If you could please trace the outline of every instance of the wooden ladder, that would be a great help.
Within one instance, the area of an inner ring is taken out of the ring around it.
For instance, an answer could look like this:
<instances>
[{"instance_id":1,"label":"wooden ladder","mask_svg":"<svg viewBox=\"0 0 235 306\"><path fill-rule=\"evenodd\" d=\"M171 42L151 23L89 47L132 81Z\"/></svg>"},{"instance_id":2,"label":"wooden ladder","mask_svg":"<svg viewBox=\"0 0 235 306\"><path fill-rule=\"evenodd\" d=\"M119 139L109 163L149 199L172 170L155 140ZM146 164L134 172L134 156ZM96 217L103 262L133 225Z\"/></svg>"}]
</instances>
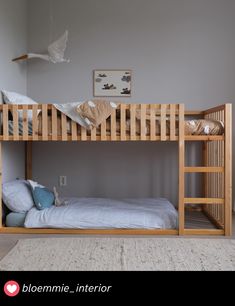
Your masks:
<instances>
[{"instance_id":1,"label":"wooden ladder","mask_svg":"<svg viewBox=\"0 0 235 306\"><path fill-rule=\"evenodd\" d=\"M188 233L199 233L200 230L192 229L185 229L185 209L186 205L190 204L207 205L214 205L212 204L221 205L224 209L225 219L223 228L220 229L221 234L222 233L227 236L231 235L232 228L231 215L232 217L231 200L231 109L229 110L230 105L226 105L225 117L227 125L227 128L225 124L224 150L225 150L223 166L206 166L206 164L202 167L185 167L185 146L184 123L184 105L180 105L179 112L179 205L178 209L179 213L179 235L184 235ZM204 198L185 198L185 173L224 173L224 198L205 197L208 195L206 193ZM205 230L205 229L200 232L207 232L207 234L215 232L216 230ZM220 232L217 229L218 234Z\"/></svg>"},{"instance_id":2,"label":"wooden ladder","mask_svg":"<svg viewBox=\"0 0 235 306\"><path fill-rule=\"evenodd\" d=\"M225 169L224 167L188 167L182 166L180 169L180 186L179 193L180 191L179 197L180 201L179 202L179 235L184 235L185 233L185 207L187 204L210 205L216 204L225 205L225 199L223 198L210 198L206 197L202 198L186 198L185 195L184 185L185 181L185 174L188 173L224 173ZM184 158L184 152L182 153L182 149L180 149L181 157L182 161Z\"/></svg>"}]
</instances>

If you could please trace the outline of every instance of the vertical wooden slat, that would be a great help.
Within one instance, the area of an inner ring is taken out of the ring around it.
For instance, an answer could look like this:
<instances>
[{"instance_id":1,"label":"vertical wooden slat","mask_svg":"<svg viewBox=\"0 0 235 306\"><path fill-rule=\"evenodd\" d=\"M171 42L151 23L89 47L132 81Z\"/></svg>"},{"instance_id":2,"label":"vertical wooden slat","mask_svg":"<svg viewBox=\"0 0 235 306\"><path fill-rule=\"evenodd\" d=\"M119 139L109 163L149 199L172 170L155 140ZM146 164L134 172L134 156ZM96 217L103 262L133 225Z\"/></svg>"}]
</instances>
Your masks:
<instances>
[{"instance_id":1,"label":"vertical wooden slat","mask_svg":"<svg viewBox=\"0 0 235 306\"><path fill-rule=\"evenodd\" d=\"M213 150L212 149L212 142L210 142L209 145L209 160L210 166L213 166L212 159ZM212 199L212 182L213 176L211 172L209 175L209 195ZM212 205L210 206L209 204L208 206L209 211L212 215ZM212 119L211 116L211 114L209 114L208 118L211 119Z\"/></svg>"},{"instance_id":2,"label":"vertical wooden slat","mask_svg":"<svg viewBox=\"0 0 235 306\"><path fill-rule=\"evenodd\" d=\"M207 143L205 140L202 145L202 152L203 167L207 167L208 166L207 161ZM208 182L207 181L207 173L204 173L203 176L202 184L203 196L205 198L207 198L207 186Z\"/></svg>"},{"instance_id":3,"label":"vertical wooden slat","mask_svg":"<svg viewBox=\"0 0 235 306\"><path fill-rule=\"evenodd\" d=\"M216 141L213 141L213 166L216 166ZM213 175L213 197L216 197L216 173L211 174ZM211 206L213 207L213 213L215 218L216 218L217 212L217 205L215 204ZM216 119L215 112L212 117L215 120Z\"/></svg>"},{"instance_id":4,"label":"vertical wooden slat","mask_svg":"<svg viewBox=\"0 0 235 306\"><path fill-rule=\"evenodd\" d=\"M175 128L176 124L175 111L175 104L170 104L170 140L172 141L176 140L176 135Z\"/></svg>"},{"instance_id":5,"label":"vertical wooden slat","mask_svg":"<svg viewBox=\"0 0 235 306\"><path fill-rule=\"evenodd\" d=\"M107 136L106 133L107 135L106 129L107 123L106 125L106 120L104 120L101 124L101 141L106 141L107 140Z\"/></svg>"},{"instance_id":6,"label":"vertical wooden slat","mask_svg":"<svg viewBox=\"0 0 235 306\"><path fill-rule=\"evenodd\" d=\"M13 120L13 139L14 141L18 141L19 139L19 122L18 109L18 105L14 105L12 106Z\"/></svg>"},{"instance_id":7,"label":"vertical wooden slat","mask_svg":"<svg viewBox=\"0 0 235 306\"><path fill-rule=\"evenodd\" d=\"M136 104L131 104L130 107L130 136L131 140L135 141L136 139Z\"/></svg>"},{"instance_id":8,"label":"vertical wooden slat","mask_svg":"<svg viewBox=\"0 0 235 306\"><path fill-rule=\"evenodd\" d=\"M111 139L112 141L116 141L117 137L115 136L117 136L117 132L116 123L117 122L116 117L116 109L112 112L111 117Z\"/></svg>"},{"instance_id":9,"label":"vertical wooden slat","mask_svg":"<svg viewBox=\"0 0 235 306\"><path fill-rule=\"evenodd\" d=\"M212 197L211 190L212 174L210 173L208 173L208 197ZM211 159L211 142L208 143L207 141L208 147L208 165L211 166L212 166ZM211 210L212 206L208 205L206 206L209 212L210 214L211 212ZM208 116L208 119L210 119L210 113Z\"/></svg>"},{"instance_id":10,"label":"vertical wooden slat","mask_svg":"<svg viewBox=\"0 0 235 306\"><path fill-rule=\"evenodd\" d=\"M0 142L0 228L4 227L3 226L2 217L3 206L2 195L2 142Z\"/></svg>"},{"instance_id":11,"label":"vertical wooden slat","mask_svg":"<svg viewBox=\"0 0 235 306\"><path fill-rule=\"evenodd\" d=\"M205 189L206 191L205 195L206 195L205 197L209 198L208 184L209 178L208 173L204 173L206 174ZM206 166L209 166L208 157L208 150L209 150L208 146L208 142L205 142L206 148Z\"/></svg>"},{"instance_id":12,"label":"vertical wooden slat","mask_svg":"<svg viewBox=\"0 0 235 306\"><path fill-rule=\"evenodd\" d=\"M39 140L38 139L38 132L39 134L38 127L38 105L36 104L34 105L32 105L32 135L33 141Z\"/></svg>"},{"instance_id":13,"label":"vertical wooden slat","mask_svg":"<svg viewBox=\"0 0 235 306\"><path fill-rule=\"evenodd\" d=\"M71 130L72 137L72 141L77 141L78 140L77 133L78 129L77 128L77 123L76 122L72 120L71 125L72 132Z\"/></svg>"},{"instance_id":14,"label":"vertical wooden slat","mask_svg":"<svg viewBox=\"0 0 235 306\"><path fill-rule=\"evenodd\" d=\"M206 187L205 185L206 189L206 196L207 198L211 197L209 195L209 184L210 174L207 173L206 176ZM208 142L206 142L207 152L207 166L209 166L209 146ZM209 206L210 205L206 205L207 210Z\"/></svg>"},{"instance_id":15,"label":"vertical wooden slat","mask_svg":"<svg viewBox=\"0 0 235 306\"><path fill-rule=\"evenodd\" d=\"M209 199L210 195L210 175L211 174L207 173L207 196ZM210 145L207 141L206 145L207 143L207 166L210 166ZM206 205L207 210L209 210L209 206L211 205ZM206 119L208 117L207 115Z\"/></svg>"},{"instance_id":16,"label":"vertical wooden slat","mask_svg":"<svg viewBox=\"0 0 235 306\"><path fill-rule=\"evenodd\" d=\"M219 173L214 174L216 175L216 197L219 198ZM219 141L216 141L216 165L219 166ZM217 218L219 221L219 217L220 213L219 214L220 205L217 204L216 206L217 214ZM216 112L216 120L219 120L218 112Z\"/></svg>"},{"instance_id":17,"label":"vertical wooden slat","mask_svg":"<svg viewBox=\"0 0 235 306\"><path fill-rule=\"evenodd\" d=\"M214 140L212 144L213 156L213 166L215 166L216 162L216 143ZM212 173L213 179L213 198L217 197L216 196L216 174L214 173ZM214 217L216 218L216 204L214 205L212 205ZM215 119L214 115L213 118L214 119Z\"/></svg>"},{"instance_id":18,"label":"vertical wooden slat","mask_svg":"<svg viewBox=\"0 0 235 306\"><path fill-rule=\"evenodd\" d=\"M211 173L211 189L212 195L210 195L214 198L215 197L214 192L215 183L214 180L215 176L214 178L214 173ZM215 143L214 140L211 144L212 156L211 154L212 163L213 168L214 166L214 156L215 152L214 143ZM212 213L214 217L214 209L215 211L214 207L215 209L214 205L211 205ZM211 115L212 119L214 119L213 114Z\"/></svg>"},{"instance_id":19,"label":"vertical wooden slat","mask_svg":"<svg viewBox=\"0 0 235 306\"><path fill-rule=\"evenodd\" d=\"M146 104L141 104L140 108L141 106L141 140L146 140L146 129L147 131L146 126Z\"/></svg>"},{"instance_id":20,"label":"vertical wooden slat","mask_svg":"<svg viewBox=\"0 0 235 306\"><path fill-rule=\"evenodd\" d=\"M221 189L220 191L221 186L220 188L221 182L221 176L219 172L217 182L218 194L218 198L221 198ZM221 141L218 141L218 166L221 166L220 161L220 149ZM221 207L218 208L219 218L220 223L221 221ZM218 113L218 120L220 120L220 110Z\"/></svg>"},{"instance_id":21,"label":"vertical wooden slat","mask_svg":"<svg viewBox=\"0 0 235 306\"><path fill-rule=\"evenodd\" d=\"M53 105L52 110L52 141L57 141L58 139L58 127L57 114L57 110Z\"/></svg>"},{"instance_id":22,"label":"vertical wooden slat","mask_svg":"<svg viewBox=\"0 0 235 306\"><path fill-rule=\"evenodd\" d=\"M161 141L166 141L166 104L162 104L161 107Z\"/></svg>"},{"instance_id":23,"label":"vertical wooden slat","mask_svg":"<svg viewBox=\"0 0 235 306\"><path fill-rule=\"evenodd\" d=\"M86 141L87 139L87 132L86 128L82 127L81 128L81 139L82 141Z\"/></svg>"},{"instance_id":24,"label":"vertical wooden slat","mask_svg":"<svg viewBox=\"0 0 235 306\"><path fill-rule=\"evenodd\" d=\"M224 147L225 153L225 180L224 184L225 192L225 233L226 236L230 236L232 233L232 104L226 104L225 107L225 143Z\"/></svg>"},{"instance_id":25,"label":"vertical wooden slat","mask_svg":"<svg viewBox=\"0 0 235 306\"><path fill-rule=\"evenodd\" d=\"M97 131L96 127L93 127L91 130L91 141L96 141L96 137Z\"/></svg>"},{"instance_id":26,"label":"vertical wooden slat","mask_svg":"<svg viewBox=\"0 0 235 306\"><path fill-rule=\"evenodd\" d=\"M225 141L223 141L221 147L221 158L223 165L224 168L225 166ZM222 182L223 182L221 186L222 198L225 198L225 173L222 173ZM223 109L222 114L222 120L225 124L225 112ZM224 207L222 214L223 212L223 224L225 224L225 209Z\"/></svg>"},{"instance_id":27,"label":"vertical wooden slat","mask_svg":"<svg viewBox=\"0 0 235 306\"><path fill-rule=\"evenodd\" d=\"M216 166L216 141L213 141L213 166ZM213 173L213 196L215 199L216 195L216 173ZM213 209L214 216L216 219L217 215L217 205L215 204L216 205L212 205ZM216 120L216 113L214 113L212 118L215 120Z\"/></svg>"},{"instance_id":28,"label":"vertical wooden slat","mask_svg":"<svg viewBox=\"0 0 235 306\"><path fill-rule=\"evenodd\" d=\"M23 105L23 140L27 141L28 139L29 134L28 131L28 105Z\"/></svg>"},{"instance_id":29,"label":"vertical wooden slat","mask_svg":"<svg viewBox=\"0 0 235 306\"><path fill-rule=\"evenodd\" d=\"M61 121L62 137L62 141L67 141L67 116L63 113L61 113Z\"/></svg>"},{"instance_id":30,"label":"vertical wooden slat","mask_svg":"<svg viewBox=\"0 0 235 306\"><path fill-rule=\"evenodd\" d=\"M42 104L42 140L44 141L48 141L48 109L47 104Z\"/></svg>"},{"instance_id":31,"label":"vertical wooden slat","mask_svg":"<svg viewBox=\"0 0 235 306\"><path fill-rule=\"evenodd\" d=\"M210 144L210 162L211 166L215 165L213 163L213 140ZM210 197L213 197L213 173L210 173ZM211 204L210 209L212 216L213 214L213 207ZM213 119L213 115L211 113L210 115L210 119Z\"/></svg>"},{"instance_id":32,"label":"vertical wooden slat","mask_svg":"<svg viewBox=\"0 0 235 306\"><path fill-rule=\"evenodd\" d=\"M219 165L219 141L216 141L216 164L218 168ZM216 175L216 197L219 198L219 173L214 174ZM220 220L220 205L216 205L217 207L217 219ZM219 120L219 112L216 112L216 120Z\"/></svg>"},{"instance_id":33,"label":"vertical wooden slat","mask_svg":"<svg viewBox=\"0 0 235 306\"><path fill-rule=\"evenodd\" d=\"M217 143L218 142L214 141L214 166L216 166L217 154ZM214 196L216 199L217 193L216 187L217 183L217 174L215 173L213 173L214 177ZM218 205L216 204L212 206L214 206L214 213L216 219L217 217L217 207ZM214 120L216 120L216 112L214 115Z\"/></svg>"},{"instance_id":34,"label":"vertical wooden slat","mask_svg":"<svg viewBox=\"0 0 235 306\"><path fill-rule=\"evenodd\" d=\"M185 220L185 209L184 205L185 187L185 176L184 172L185 160L185 149L184 128L184 105L180 103L179 108L179 202L178 206L179 214L179 234L182 235L184 234Z\"/></svg>"},{"instance_id":35,"label":"vertical wooden slat","mask_svg":"<svg viewBox=\"0 0 235 306\"><path fill-rule=\"evenodd\" d=\"M120 107L121 108L120 115L120 123L121 137L121 141L126 141L126 106L125 104L121 104Z\"/></svg>"},{"instance_id":36,"label":"vertical wooden slat","mask_svg":"<svg viewBox=\"0 0 235 306\"><path fill-rule=\"evenodd\" d=\"M32 143L33 142L27 141L25 145L25 179L28 180L32 180Z\"/></svg>"},{"instance_id":37,"label":"vertical wooden slat","mask_svg":"<svg viewBox=\"0 0 235 306\"><path fill-rule=\"evenodd\" d=\"M152 104L150 106L150 139L151 141L155 141L156 139L156 105Z\"/></svg>"},{"instance_id":38,"label":"vertical wooden slat","mask_svg":"<svg viewBox=\"0 0 235 306\"><path fill-rule=\"evenodd\" d=\"M8 141L9 139L9 115L8 117L9 108L7 104L5 104L1 107L3 107L3 119L2 117L3 123L3 139L4 141Z\"/></svg>"},{"instance_id":39,"label":"vertical wooden slat","mask_svg":"<svg viewBox=\"0 0 235 306\"><path fill-rule=\"evenodd\" d=\"M222 191L223 179L222 174L219 174L219 196L220 198L224 198L223 193L222 195ZM219 141L219 166L223 167L222 156L222 141ZM223 225L224 224L223 215L223 207L220 207L220 221ZM220 114L219 116L219 120L223 121L222 120L222 111L220 111L219 114Z\"/></svg>"},{"instance_id":40,"label":"vertical wooden slat","mask_svg":"<svg viewBox=\"0 0 235 306\"><path fill-rule=\"evenodd\" d=\"M217 176L217 193L219 199L221 195L220 192L220 173L218 173ZM220 165L220 145L221 141L218 141L217 144L218 151L217 154L217 163L219 167ZM218 219L221 223L221 209L219 205L218 206ZM217 120L220 120L220 112L221 111L217 112Z\"/></svg>"},{"instance_id":41,"label":"vertical wooden slat","mask_svg":"<svg viewBox=\"0 0 235 306\"><path fill-rule=\"evenodd\" d=\"M206 187L205 185L206 189L206 197L210 198L209 197L209 175L210 174L206 173ZM206 142L206 152L207 150L206 154L207 166L209 166L209 144L210 143ZM209 205L206 205L206 209L208 210Z\"/></svg>"}]
</instances>

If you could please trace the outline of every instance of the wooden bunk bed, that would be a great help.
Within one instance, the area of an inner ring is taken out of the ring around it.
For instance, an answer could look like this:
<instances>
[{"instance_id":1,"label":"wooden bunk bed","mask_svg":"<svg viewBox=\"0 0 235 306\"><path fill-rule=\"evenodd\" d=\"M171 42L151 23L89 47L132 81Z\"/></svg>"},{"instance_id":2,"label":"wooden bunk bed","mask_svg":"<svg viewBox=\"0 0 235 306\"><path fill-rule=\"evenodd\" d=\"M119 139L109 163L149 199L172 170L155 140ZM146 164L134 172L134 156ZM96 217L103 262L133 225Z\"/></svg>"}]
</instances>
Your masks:
<instances>
[{"instance_id":1,"label":"wooden bunk bed","mask_svg":"<svg viewBox=\"0 0 235 306\"><path fill-rule=\"evenodd\" d=\"M85 229L41 229L9 228L2 225L2 207L0 211L0 233L35 233L46 234L50 233L59 234L84 234L155 235L231 235L232 231L232 105L227 104L203 111L185 111L184 104L120 104L108 119L102 123L99 129L94 128L90 131L82 127L59 111L51 104L39 104L37 105L0 105L1 124L0 143L0 151L3 143L9 141L25 142L26 146L25 155L26 179L32 179L32 143L36 141L134 141L173 141L178 143L179 155L179 195L178 202L179 228L174 230L118 229L103 230ZM193 118L191 117L220 120L224 123L224 135L184 135L185 118ZM215 225L216 229L185 229L185 209L188 204L198 204L210 221ZM185 173L203 173L204 181L204 193L203 198L185 198ZM185 143L189 141L203 141L203 165L199 167L185 166ZM138 134L135 115L138 110L140 114L140 130ZM19 109L23 115L23 127L20 134L19 130ZM30 111L32 115L32 131L29 133L28 115ZM12 115L13 133L9 132L9 115ZM127 112L130 119L130 128L127 132L126 124ZM146 135L146 121L147 115L150 123L149 132ZM39 131L38 118L38 110L41 111L41 128ZM160 130L156 133L156 115L160 123ZM0 164L2 168L2 158L0 153ZM2 184L2 173L0 179L0 187ZM69 122L70 132L66 129ZM2 203L1 192L0 190L0 203ZM119 130L117 133L117 124L119 124Z\"/></svg>"}]
</instances>

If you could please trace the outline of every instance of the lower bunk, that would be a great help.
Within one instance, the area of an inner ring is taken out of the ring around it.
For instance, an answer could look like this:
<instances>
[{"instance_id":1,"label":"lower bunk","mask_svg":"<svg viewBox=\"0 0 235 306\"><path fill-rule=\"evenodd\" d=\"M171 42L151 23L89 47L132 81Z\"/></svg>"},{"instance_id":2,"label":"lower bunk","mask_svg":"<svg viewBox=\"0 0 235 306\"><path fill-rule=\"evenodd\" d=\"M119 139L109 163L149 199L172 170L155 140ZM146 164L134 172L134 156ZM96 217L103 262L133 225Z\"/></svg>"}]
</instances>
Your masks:
<instances>
[{"instance_id":1,"label":"lower bunk","mask_svg":"<svg viewBox=\"0 0 235 306\"><path fill-rule=\"evenodd\" d=\"M178 213L175 207L166 199L161 198L129 199L86 198L85 198L66 198L62 200L62 205L58 207L54 205L49 208L43 210L39 210L34 206L27 212L8 212L5 219L5 227L0 228L0 232L5 233L30 234L70 234L95 235L178 235ZM202 234L213 235L224 235L223 229L217 229L200 211L188 211L189 220L188 229L186 224L185 235L198 235ZM199 220L205 229L200 228ZM197 224L194 229L189 229L193 225Z\"/></svg>"},{"instance_id":2,"label":"lower bunk","mask_svg":"<svg viewBox=\"0 0 235 306\"><path fill-rule=\"evenodd\" d=\"M168 200L160 198L130 199L86 198L64 198L59 206L54 205L49 208L41 210L34 206L27 212L11 212L7 214L5 223L7 228L44 229L72 230L91 231L93 232L97 230L102 231L109 231L114 230L118 231L129 230L135 230L139 231L150 230L176 230L178 226L178 214L176 209Z\"/></svg>"}]
</instances>

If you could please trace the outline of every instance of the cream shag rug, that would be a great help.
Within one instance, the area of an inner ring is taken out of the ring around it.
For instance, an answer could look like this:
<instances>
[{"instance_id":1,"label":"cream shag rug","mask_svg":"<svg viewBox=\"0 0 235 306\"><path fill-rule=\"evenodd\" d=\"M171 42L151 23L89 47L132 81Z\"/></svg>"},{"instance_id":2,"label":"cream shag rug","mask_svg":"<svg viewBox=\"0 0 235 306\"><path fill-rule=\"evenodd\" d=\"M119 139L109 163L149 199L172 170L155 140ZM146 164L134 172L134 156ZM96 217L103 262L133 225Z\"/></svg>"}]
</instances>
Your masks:
<instances>
[{"instance_id":1,"label":"cream shag rug","mask_svg":"<svg viewBox=\"0 0 235 306\"><path fill-rule=\"evenodd\" d=\"M177 271L184 270L188 271L193 270L235 270L235 240L222 239L156 238L89 238L86 237L82 238L40 238L21 240L15 246L0 263L0 270L5 271L85 271L143 271L150 270L155 271L164 270L170 270Z\"/></svg>"}]
</instances>

